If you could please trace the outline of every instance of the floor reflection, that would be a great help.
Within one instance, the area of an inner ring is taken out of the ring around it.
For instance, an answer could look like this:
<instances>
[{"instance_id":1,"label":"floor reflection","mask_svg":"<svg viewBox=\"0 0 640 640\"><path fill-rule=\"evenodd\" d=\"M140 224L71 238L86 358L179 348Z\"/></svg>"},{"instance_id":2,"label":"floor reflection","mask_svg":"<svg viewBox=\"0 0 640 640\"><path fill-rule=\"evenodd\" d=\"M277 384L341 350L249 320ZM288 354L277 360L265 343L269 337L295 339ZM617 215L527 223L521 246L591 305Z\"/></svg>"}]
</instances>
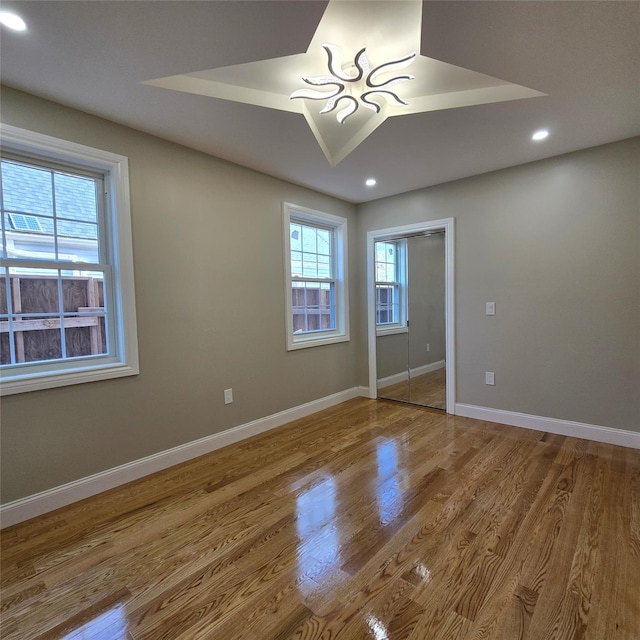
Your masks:
<instances>
[{"instance_id":1,"label":"floor reflection","mask_svg":"<svg viewBox=\"0 0 640 640\"><path fill-rule=\"evenodd\" d=\"M397 443L393 440L384 440L377 445L376 453L377 459L377 471L378 471L376 492L381 525L389 525L401 514L403 507L403 488L406 472L398 465L398 450Z\"/></svg>"},{"instance_id":2,"label":"floor reflection","mask_svg":"<svg viewBox=\"0 0 640 640\"><path fill-rule=\"evenodd\" d=\"M340 543L338 525L336 518L336 485L333 477L328 477L304 492L297 498L297 531L300 542L298 549L298 566L300 590L307 595L326 579L334 568L340 565ZM307 582L311 579L315 584Z\"/></svg>"},{"instance_id":3,"label":"floor reflection","mask_svg":"<svg viewBox=\"0 0 640 640\"><path fill-rule=\"evenodd\" d=\"M367 624L374 640L389 640L389 633L386 627L380 620L370 614L366 619Z\"/></svg>"},{"instance_id":4,"label":"floor reflection","mask_svg":"<svg viewBox=\"0 0 640 640\"><path fill-rule=\"evenodd\" d=\"M92 619L64 636L61 640L127 640L127 622L124 611L124 605L120 605Z\"/></svg>"},{"instance_id":5,"label":"floor reflection","mask_svg":"<svg viewBox=\"0 0 640 640\"><path fill-rule=\"evenodd\" d=\"M424 584L428 584L431 580L431 572L423 563L419 562L414 568L414 572L421 580Z\"/></svg>"}]
</instances>

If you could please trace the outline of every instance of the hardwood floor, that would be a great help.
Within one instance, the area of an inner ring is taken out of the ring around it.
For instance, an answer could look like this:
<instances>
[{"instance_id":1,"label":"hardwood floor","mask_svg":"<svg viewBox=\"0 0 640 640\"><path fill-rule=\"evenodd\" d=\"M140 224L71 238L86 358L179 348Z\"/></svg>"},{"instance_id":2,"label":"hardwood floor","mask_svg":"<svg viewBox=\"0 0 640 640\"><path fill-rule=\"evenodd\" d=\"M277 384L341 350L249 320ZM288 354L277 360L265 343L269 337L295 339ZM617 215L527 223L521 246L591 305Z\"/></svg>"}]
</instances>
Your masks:
<instances>
[{"instance_id":1,"label":"hardwood floor","mask_svg":"<svg viewBox=\"0 0 640 640\"><path fill-rule=\"evenodd\" d=\"M640 636L640 451L456 417L421 408L359 398L112 491L5 530L2 536L2 634L3 639L132 640L192 639L299 640L452 640L525 639L638 640Z\"/></svg>"}]
</instances>

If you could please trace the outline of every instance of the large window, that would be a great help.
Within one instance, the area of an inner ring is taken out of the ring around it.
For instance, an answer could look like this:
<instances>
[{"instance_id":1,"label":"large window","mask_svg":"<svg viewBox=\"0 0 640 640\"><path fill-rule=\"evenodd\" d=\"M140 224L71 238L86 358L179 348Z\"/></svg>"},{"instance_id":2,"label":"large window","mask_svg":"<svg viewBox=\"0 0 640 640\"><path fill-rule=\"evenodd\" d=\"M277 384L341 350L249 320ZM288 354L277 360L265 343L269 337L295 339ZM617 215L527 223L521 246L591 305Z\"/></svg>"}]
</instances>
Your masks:
<instances>
[{"instance_id":1,"label":"large window","mask_svg":"<svg viewBox=\"0 0 640 640\"><path fill-rule=\"evenodd\" d=\"M0 170L0 368L2 394L27 391L138 373L126 158L3 125Z\"/></svg>"},{"instance_id":2,"label":"large window","mask_svg":"<svg viewBox=\"0 0 640 640\"><path fill-rule=\"evenodd\" d=\"M376 241L374 249L374 258L376 302L376 329L378 334L405 331L407 326L406 311L406 240Z\"/></svg>"},{"instance_id":3,"label":"large window","mask_svg":"<svg viewBox=\"0 0 640 640\"><path fill-rule=\"evenodd\" d=\"M284 202L284 236L287 294L287 345L289 350L349 340L346 285L347 269L346 250L347 234L346 219L290 204Z\"/></svg>"}]
</instances>

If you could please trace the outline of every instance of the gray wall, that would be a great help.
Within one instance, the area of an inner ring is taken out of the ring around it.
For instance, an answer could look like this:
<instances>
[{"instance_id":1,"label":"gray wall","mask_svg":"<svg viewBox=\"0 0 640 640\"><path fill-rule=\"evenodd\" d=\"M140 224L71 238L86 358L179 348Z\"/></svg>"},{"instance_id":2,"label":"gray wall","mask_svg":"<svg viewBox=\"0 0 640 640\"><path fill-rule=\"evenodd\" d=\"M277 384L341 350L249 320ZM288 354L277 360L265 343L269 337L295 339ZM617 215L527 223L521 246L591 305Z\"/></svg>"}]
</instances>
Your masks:
<instances>
[{"instance_id":1,"label":"gray wall","mask_svg":"<svg viewBox=\"0 0 640 640\"><path fill-rule=\"evenodd\" d=\"M636 431L640 431L640 139L636 138L364 204L358 207L359 256L363 264L366 256L366 231L449 217L456 217L456 256L457 402ZM366 319L361 315L359 383L367 384ZM498 315L490 318L484 315L486 301L495 301ZM496 386L484 385L484 371L495 371ZM366 310L365 287L361 285L361 308Z\"/></svg>"},{"instance_id":2,"label":"gray wall","mask_svg":"<svg viewBox=\"0 0 640 640\"><path fill-rule=\"evenodd\" d=\"M140 376L2 397L2 503L10 501L353 387L356 383L356 341L286 352L281 203L285 200L349 218L350 272L356 282L354 206L59 105L3 87L2 121L10 124L126 155L129 159L140 365ZM351 313L352 332L358 325L357 289L352 286ZM223 405L223 389L233 387L234 404Z\"/></svg>"},{"instance_id":3,"label":"gray wall","mask_svg":"<svg viewBox=\"0 0 640 640\"><path fill-rule=\"evenodd\" d=\"M366 331L365 247L367 230L456 216L457 385L458 402L640 431L640 285L639 139L622 142L414 192L356 207L343 202L44 100L4 88L2 94L2 122L129 156L141 375L132 377L9 396L2 399L2 503L14 500L360 384L368 385ZM285 338L281 206L282 199L349 218L351 342L287 352ZM484 301L496 301L498 314L491 319L484 315ZM484 386L484 370L496 371L496 387ZM235 403L224 406L222 390L233 386Z\"/></svg>"}]
</instances>

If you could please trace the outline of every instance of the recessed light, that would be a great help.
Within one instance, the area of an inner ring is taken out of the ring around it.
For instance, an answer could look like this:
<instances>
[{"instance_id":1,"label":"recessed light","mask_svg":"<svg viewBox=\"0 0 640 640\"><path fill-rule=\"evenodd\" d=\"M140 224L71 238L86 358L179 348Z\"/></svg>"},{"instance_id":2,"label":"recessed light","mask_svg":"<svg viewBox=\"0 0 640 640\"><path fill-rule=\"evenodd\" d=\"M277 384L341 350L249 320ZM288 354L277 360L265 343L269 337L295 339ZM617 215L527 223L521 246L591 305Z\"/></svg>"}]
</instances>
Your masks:
<instances>
[{"instance_id":1,"label":"recessed light","mask_svg":"<svg viewBox=\"0 0 640 640\"><path fill-rule=\"evenodd\" d=\"M543 139L547 138L549 134L549 130L540 130L535 132L532 136L532 140L537 141L543 140Z\"/></svg>"},{"instance_id":2,"label":"recessed light","mask_svg":"<svg viewBox=\"0 0 640 640\"><path fill-rule=\"evenodd\" d=\"M374 178L370 178L365 181L366 186L371 187L375 186L377 183L377 182Z\"/></svg>"},{"instance_id":3,"label":"recessed light","mask_svg":"<svg viewBox=\"0 0 640 640\"><path fill-rule=\"evenodd\" d=\"M6 11L0 11L0 24L1 24L13 30L18 31L25 31L27 27L26 24L22 18L16 14Z\"/></svg>"}]
</instances>

